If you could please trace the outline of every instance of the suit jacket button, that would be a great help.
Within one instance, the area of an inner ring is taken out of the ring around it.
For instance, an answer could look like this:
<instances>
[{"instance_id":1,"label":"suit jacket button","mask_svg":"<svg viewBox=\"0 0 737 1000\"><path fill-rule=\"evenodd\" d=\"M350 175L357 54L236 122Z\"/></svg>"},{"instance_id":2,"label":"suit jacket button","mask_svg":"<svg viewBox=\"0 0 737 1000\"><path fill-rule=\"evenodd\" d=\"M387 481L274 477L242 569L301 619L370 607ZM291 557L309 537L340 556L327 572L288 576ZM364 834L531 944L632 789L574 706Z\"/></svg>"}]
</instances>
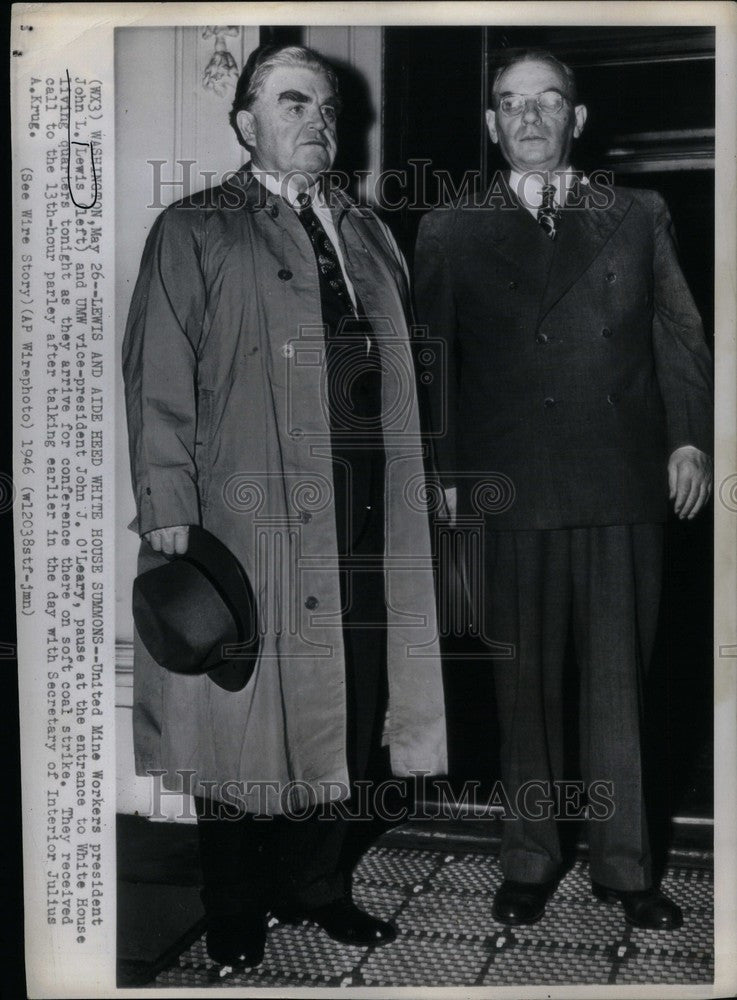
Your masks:
<instances>
[{"instance_id":1,"label":"suit jacket button","mask_svg":"<svg viewBox=\"0 0 737 1000\"><path fill-rule=\"evenodd\" d=\"M556 401L555 399L551 397L547 397L544 401L544 406L548 408L552 407L555 405Z\"/></svg>"},{"instance_id":2,"label":"suit jacket button","mask_svg":"<svg viewBox=\"0 0 737 1000\"><path fill-rule=\"evenodd\" d=\"M312 611L316 609L319 605L319 600L314 596L310 596L304 601L305 608Z\"/></svg>"},{"instance_id":3,"label":"suit jacket button","mask_svg":"<svg viewBox=\"0 0 737 1000\"><path fill-rule=\"evenodd\" d=\"M607 396L607 402L611 405L615 405L618 401L619 397L617 393L612 393Z\"/></svg>"},{"instance_id":4,"label":"suit jacket button","mask_svg":"<svg viewBox=\"0 0 737 1000\"><path fill-rule=\"evenodd\" d=\"M548 340L548 336L543 333L538 333L536 337L537 343L542 344L546 343Z\"/></svg>"},{"instance_id":5,"label":"suit jacket button","mask_svg":"<svg viewBox=\"0 0 737 1000\"><path fill-rule=\"evenodd\" d=\"M604 327L601 331L601 335L606 338L610 338L612 335L612 331L609 327Z\"/></svg>"},{"instance_id":6,"label":"suit jacket button","mask_svg":"<svg viewBox=\"0 0 737 1000\"><path fill-rule=\"evenodd\" d=\"M510 290L515 290L519 287L516 281L510 281L508 286Z\"/></svg>"},{"instance_id":7,"label":"suit jacket button","mask_svg":"<svg viewBox=\"0 0 737 1000\"><path fill-rule=\"evenodd\" d=\"M617 281L617 275L613 272L608 272L606 275L606 281L611 284Z\"/></svg>"},{"instance_id":8,"label":"suit jacket button","mask_svg":"<svg viewBox=\"0 0 737 1000\"><path fill-rule=\"evenodd\" d=\"M278 278L283 281L288 281L293 277L293 273L287 269L280 269L278 272Z\"/></svg>"}]
</instances>

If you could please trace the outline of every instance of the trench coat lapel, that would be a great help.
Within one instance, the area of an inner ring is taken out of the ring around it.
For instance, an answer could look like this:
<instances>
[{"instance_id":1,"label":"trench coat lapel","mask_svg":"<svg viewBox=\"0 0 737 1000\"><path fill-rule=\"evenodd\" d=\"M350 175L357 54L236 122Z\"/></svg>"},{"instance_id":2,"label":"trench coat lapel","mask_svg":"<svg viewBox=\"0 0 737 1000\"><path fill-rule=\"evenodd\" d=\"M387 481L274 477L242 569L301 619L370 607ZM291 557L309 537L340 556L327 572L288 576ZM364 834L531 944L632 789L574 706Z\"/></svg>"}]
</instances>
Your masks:
<instances>
[{"instance_id":1,"label":"trench coat lapel","mask_svg":"<svg viewBox=\"0 0 737 1000\"><path fill-rule=\"evenodd\" d=\"M380 308L377 295L386 302L386 296L390 293L397 315L406 316L409 294L406 276L400 260L396 258L396 267L390 267L386 240L380 233L373 211L357 205L341 191L333 195L334 202L331 206L333 221L340 241L346 268L366 311L370 314L384 315L385 305Z\"/></svg>"},{"instance_id":2,"label":"trench coat lapel","mask_svg":"<svg viewBox=\"0 0 737 1000\"><path fill-rule=\"evenodd\" d=\"M621 189L617 189L617 196L607 208L598 209L593 207L569 208L564 209L558 234L554 243L554 254L540 308L539 321L541 321L587 269L619 227L632 204L632 195Z\"/></svg>"}]
</instances>

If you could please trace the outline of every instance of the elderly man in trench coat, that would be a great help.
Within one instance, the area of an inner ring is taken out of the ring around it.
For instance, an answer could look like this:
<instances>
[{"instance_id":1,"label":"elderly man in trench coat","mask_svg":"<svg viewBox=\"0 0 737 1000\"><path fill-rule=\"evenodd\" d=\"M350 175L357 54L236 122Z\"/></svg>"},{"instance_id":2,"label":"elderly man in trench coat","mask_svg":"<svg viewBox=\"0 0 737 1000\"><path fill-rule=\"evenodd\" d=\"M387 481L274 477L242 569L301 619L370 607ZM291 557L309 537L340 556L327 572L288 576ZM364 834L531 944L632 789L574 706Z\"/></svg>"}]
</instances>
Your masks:
<instances>
[{"instance_id":1,"label":"elderly man in trench coat","mask_svg":"<svg viewBox=\"0 0 737 1000\"><path fill-rule=\"evenodd\" d=\"M339 816L298 821L288 815L347 798L377 742L387 743L394 775L446 771L445 727L427 512L422 503L423 457L407 322L410 307L405 264L387 228L373 215L323 183L336 152L337 83L332 69L309 49L258 49L239 80L231 120L252 161L222 185L172 205L159 216L149 236L130 310L123 351L132 471L142 545L138 572L187 549L188 525L201 525L227 545L249 575L258 602L263 643L253 677L240 692L222 690L208 675L182 676L159 667L136 637L134 728L137 774L162 771L164 787L179 790L184 771L196 796L210 956L221 963L257 965L263 956L267 911L287 918L312 918L334 938L360 945L392 941L395 929L356 908L337 868L347 822ZM218 811L237 789L238 810ZM344 319L354 334L340 339ZM365 418L351 429L353 412Z\"/></svg>"}]
</instances>

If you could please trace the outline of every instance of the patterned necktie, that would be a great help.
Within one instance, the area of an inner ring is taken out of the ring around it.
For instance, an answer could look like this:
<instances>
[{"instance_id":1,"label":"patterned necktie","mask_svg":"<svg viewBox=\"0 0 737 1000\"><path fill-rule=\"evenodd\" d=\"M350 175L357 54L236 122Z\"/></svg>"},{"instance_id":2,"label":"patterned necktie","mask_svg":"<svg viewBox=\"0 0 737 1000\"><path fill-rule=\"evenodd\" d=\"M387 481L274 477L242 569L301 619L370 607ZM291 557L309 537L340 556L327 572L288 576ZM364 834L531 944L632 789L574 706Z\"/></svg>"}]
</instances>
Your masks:
<instances>
[{"instance_id":1,"label":"patterned necktie","mask_svg":"<svg viewBox=\"0 0 737 1000\"><path fill-rule=\"evenodd\" d=\"M561 212L560 208L555 205L555 187L551 184L543 185L542 192L542 203L537 213L537 220L550 240L554 240L557 234L557 229L560 222Z\"/></svg>"},{"instance_id":2,"label":"patterned necktie","mask_svg":"<svg viewBox=\"0 0 737 1000\"><path fill-rule=\"evenodd\" d=\"M297 196L296 201L299 207L298 216L312 243L318 267L322 275L339 298L344 306L346 315L355 315L355 309L343 275L342 269L334 246L317 216L312 206L310 196L304 192Z\"/></svg>"}]
</instances>

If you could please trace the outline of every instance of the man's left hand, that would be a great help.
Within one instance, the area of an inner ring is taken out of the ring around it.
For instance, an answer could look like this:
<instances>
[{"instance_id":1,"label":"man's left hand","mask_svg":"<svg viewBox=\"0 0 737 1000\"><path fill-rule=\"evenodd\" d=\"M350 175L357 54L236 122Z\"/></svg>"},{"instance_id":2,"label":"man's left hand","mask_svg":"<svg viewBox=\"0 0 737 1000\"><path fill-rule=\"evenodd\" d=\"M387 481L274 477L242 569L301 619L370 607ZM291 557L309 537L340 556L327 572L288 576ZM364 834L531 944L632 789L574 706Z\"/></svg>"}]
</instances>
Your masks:
<instances>
[{"instance_id":1,"label":"man's left hand","mask_svg":"<svg viewBox=\"0 0 737 1000\"><path fill-rule=\"evenodd\" d=\"M671 455L668 464L669 498L674 501L674 510L680 519L692 519L702 508L711 496L713 481L713 465L711 457L694 446L685 446L675 450Z\"/></svg>"}]
</instances>

